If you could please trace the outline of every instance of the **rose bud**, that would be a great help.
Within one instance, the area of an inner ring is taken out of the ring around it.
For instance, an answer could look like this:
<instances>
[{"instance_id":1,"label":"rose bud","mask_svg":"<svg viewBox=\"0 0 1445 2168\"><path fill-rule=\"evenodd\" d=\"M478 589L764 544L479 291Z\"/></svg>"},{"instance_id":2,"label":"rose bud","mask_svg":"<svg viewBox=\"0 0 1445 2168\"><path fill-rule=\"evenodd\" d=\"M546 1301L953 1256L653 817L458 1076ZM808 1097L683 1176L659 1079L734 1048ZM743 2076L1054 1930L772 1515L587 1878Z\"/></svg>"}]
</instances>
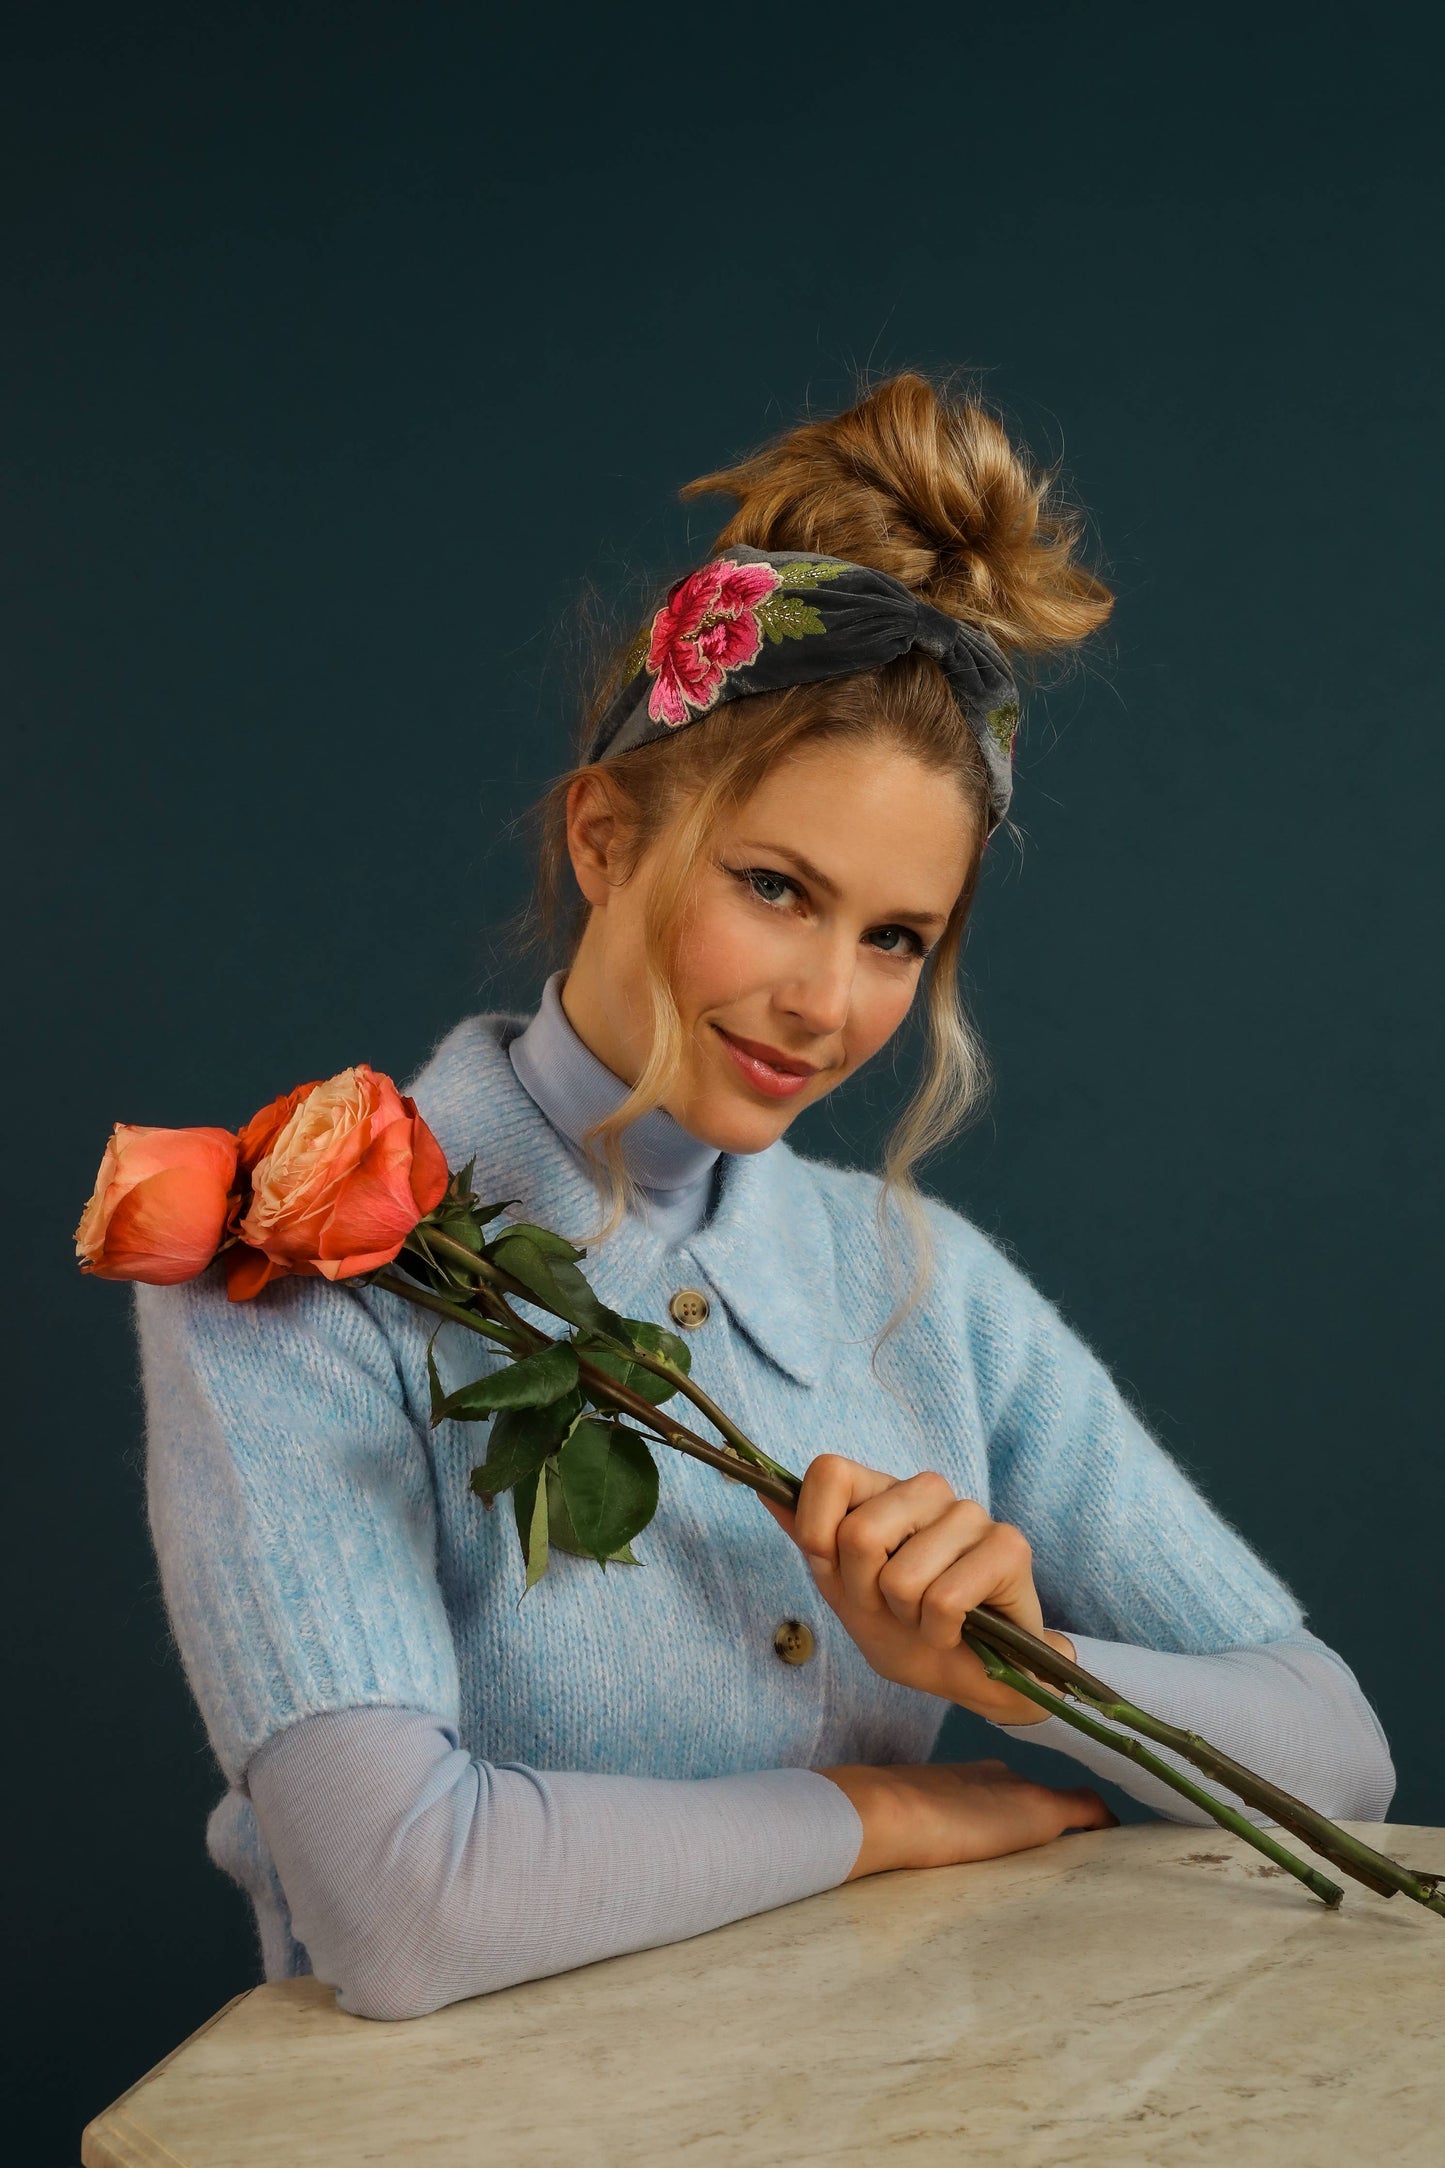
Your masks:
<instances>
[{"instance_id":1,"label":"rose bud","mask_svg":"<svg viewBox=\"0 0 1445 2168\"><path fill-rule=\"evenodd\" d=\"M262 1156L251 1166L252 1198L239 1228L241 1246L228 1254L228 1291L232 1300L248 1300L272 1278L289 1273L337 1280L357 1276L391 1262L414 1227L441 1201L450 1176L441 1149L411 1100L400 1095L391 1079L362 1064L274 1103L242 1131L243 1152L264 1142Z\"/></svg>"},{"instance_id":2,"label":"rose bud","mask_svg":"<svg viewBox=\"0 0 1445 2168\"><path fill-rule=\"evenodd\" d=\"M225 1235L237 1167L237 1141L230 1131L209 1127L175 1129L116 1124L105 1151L95 1187L75 1233L77 1256L86 1271L104 1278L172 1285L194 1278L211 1263Z\"/></svg>"}]
</instances>

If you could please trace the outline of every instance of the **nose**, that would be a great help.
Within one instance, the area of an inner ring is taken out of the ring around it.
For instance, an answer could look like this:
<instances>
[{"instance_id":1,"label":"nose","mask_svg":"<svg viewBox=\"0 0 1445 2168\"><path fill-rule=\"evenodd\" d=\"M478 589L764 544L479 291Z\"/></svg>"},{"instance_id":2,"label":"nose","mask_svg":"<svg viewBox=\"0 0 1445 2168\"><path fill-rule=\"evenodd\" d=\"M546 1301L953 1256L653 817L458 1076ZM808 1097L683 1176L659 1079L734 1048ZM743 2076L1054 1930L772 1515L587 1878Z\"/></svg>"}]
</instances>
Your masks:
<instances>
[{"instance_id":1,"label":"nose","mask_svg":"<svg viewBox=\"0 0 1445 2168\"><path fill-rule=\"evenodd\" d=\"M840 1034L848 1020L857 959L852 942L819 944L795 977L775 989L774 1000L777 1008L811 1036L821 1038Z\"/></svg>"}]
</instances>

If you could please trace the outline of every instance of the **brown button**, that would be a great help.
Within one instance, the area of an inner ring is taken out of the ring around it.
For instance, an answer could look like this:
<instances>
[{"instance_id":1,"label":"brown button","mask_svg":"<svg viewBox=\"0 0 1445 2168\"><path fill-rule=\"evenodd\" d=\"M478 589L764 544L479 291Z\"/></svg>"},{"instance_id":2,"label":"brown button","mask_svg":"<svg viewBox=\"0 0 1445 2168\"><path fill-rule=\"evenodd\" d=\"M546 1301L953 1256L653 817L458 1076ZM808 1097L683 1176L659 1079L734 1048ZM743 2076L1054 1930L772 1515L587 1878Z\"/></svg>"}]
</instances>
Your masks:
<instances>
[{"instance_id":1,"label":"brown button","mask_svg":"<svg viewBox=\"0 0 1445 2168\"><path fill-rule=\"evenodd\" d=\"M710 1313L710 1305L703 1292L692 1288L683 1288L673 1295L669 1304L669 1311L675 1322L689 1329L693 1329L705 1322Z\"/></svg>"},{"instance_id":2,"label":"brown button","mask_svg":"<svg viewBox=\"0 0 1445 2168\"><path fill-rule=\"evenodd\" d=\"M790 1618L781 1622L775 1630L773 1641L775 1653L786 1664L796 1666L807 1662L815 1652L815 1638L810 1628L802 1621Z\"/></svg>"}]
</instances>

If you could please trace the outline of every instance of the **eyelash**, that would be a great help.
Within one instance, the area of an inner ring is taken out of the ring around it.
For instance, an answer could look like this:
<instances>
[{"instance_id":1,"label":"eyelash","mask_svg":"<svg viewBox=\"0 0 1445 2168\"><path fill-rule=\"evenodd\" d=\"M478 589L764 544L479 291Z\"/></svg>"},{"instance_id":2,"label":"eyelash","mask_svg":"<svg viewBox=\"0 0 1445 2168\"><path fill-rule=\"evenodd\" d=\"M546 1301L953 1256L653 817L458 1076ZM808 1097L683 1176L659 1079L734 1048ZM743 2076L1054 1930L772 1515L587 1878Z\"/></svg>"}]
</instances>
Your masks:
<instances>
[{"instance_id":1,"label":"eyelash","mask_svg":"<svg viewBox=\"0 0 1445 2168\"><path fill-rule=\"evenodd\" d=\"M798 883L789 876L768 868L729 868L724 869L767 908L777 910L780 901L759 895L756 884L759 879L778 882L798 895L803 893ZM901 933L910 947L906 950L880 950L881 954L893 960L905 957L921 961L928 952L923 940L913 929L901 925L879 929Z\"/></svg>"}]
</instances>

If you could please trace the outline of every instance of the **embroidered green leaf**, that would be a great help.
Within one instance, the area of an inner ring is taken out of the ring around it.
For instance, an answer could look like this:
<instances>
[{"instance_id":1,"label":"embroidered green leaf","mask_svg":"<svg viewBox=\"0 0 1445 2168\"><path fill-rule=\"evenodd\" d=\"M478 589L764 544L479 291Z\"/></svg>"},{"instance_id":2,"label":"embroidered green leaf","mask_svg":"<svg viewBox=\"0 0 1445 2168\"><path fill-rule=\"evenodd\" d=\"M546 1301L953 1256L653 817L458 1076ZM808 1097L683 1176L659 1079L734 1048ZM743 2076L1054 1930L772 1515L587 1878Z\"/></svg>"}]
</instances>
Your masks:
<instances>
[{"instance_id":1,"label":"embroidered green leaf","mask_svg":"<svg viewBox=\"0 0 1445 2168\"><path fill-rule=\"evenodd\" d=\"M1003 702L988 711L985 719L991 735L1005 753L1010 753L1020 718L1019 701L1011 699Z\"/></svg>"},{"instance_id":2,"label":"embroidered green leaf","mask_svg":"<svg viewBox=\"0 0 1445 2168\"><path fill-rule=\"evenodd\" d=\"M649 1523L657 1508L659 1472L642 1435L621 1425L584 1416L574 1427L556 1459L567 1514L580 1547L603 1566Z\"/></svg>"},{"instance_id":3,"label":"embroidered green leaf","mask_svg":"<svg viewBox=\"0 0 1445 2168\"><path fill-rule=\"evenodd\" d=\"M480 1420L502 1408L546 1406L576 1388L578 1375L577 1354L570 1342L558 1341L474 1381L447 1397L433 1423L441 1419Z\"/></svg>"},{"instance_id":4,"label":"embroidered green leaf","mask_svg":"<svg viewBox=\"0 0 1445 2168\"><path fill-rule=\"evenodd\" d=\"M650 622L638 632L622 659L618 682L619 688L627 683L642 669L651 645L652 626Z\"/></svg>"},{"instance_id":5,"label":"embroidered green leaf","mask_svg":"<svg viewBox=\"0 0 1445 2168\"><path fill-rule=\"evenodd\" d=\"M779 645L784 638L800 638L810 634L822 634L826 627L817 610L779 589L758 605L755 611L756 621L771 643Z\"/></svg>"},{"instance_id":6,"label":"embroidered green leaf","mask_svg":"<svg viewBox=\"0 0 1445 2168\"><path fill-rule=\"evenodd\" d=\"M848 563L826 560L818 563L794 563L778 568L781 582L785 588L815 587L822 582L830 580L849 569Z\"/></svg>"},{"instance_id":7,"label":"embroidered green leaf","mask_svg":"<svg viewBox=\"0 0 1445 2168\"><path fill-rule=\"evenodd\" d=\"M496 1414L489 1436L485 1464L472 1470L469 1484L474 1493L490 1504L494 1498L535 1473L548 1456L558 1448L581 1413L583 1404L581 1392L575 1390L546 1405L502 1409Z\"/></svg>"}]
</instances>

